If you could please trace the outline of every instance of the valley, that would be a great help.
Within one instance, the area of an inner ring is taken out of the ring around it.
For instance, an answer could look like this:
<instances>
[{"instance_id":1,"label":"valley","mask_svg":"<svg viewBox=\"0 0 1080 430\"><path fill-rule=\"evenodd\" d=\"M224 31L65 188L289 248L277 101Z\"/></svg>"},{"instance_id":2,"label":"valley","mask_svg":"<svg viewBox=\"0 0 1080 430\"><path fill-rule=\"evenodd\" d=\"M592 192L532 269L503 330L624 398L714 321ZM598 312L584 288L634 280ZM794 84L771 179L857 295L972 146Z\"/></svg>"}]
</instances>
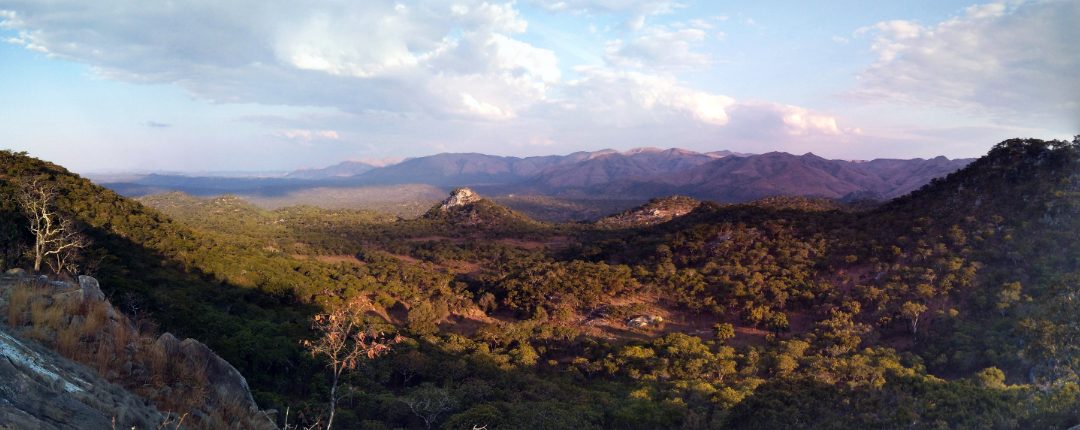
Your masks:
<instances>
[{"instance_id":1,"label":"valley","mask_svg":"<svg viewBox=\"0 0 1080 430\"><path fill-rule=\"evenodd\" d=\"M78 271L92 273L113 305L129 317L204 343L246 377L255 402L282 426L285 409L299 426L325 422L330 380L322 358L306 351L303 342L314 340L313 317L358 303L362 327L397 340L344 375L334 423L343 428L720 428L1063 428L1080 423L1074 295L1080 239L1080 142L1013 139L997 144L987 155L938 177L925 165L900 173L896 163L871 160L883 193L910 192L882 202L843 198L866 190L829 186L829 196L758 192L737 184L724 188L733 201L661 196L607 207L558 198L486 197L484 185L454 190L412 216L368 209L304 206L266 207L244 197L192 195L178 192L129 199L45 161L8 151L0 153L1 267L25 267L29 234L16 200L22 178L39 178L60 190L55 205L91 240L79 257ZM755 190L789 190L776 183L809 184L817 177L784 162L778 173L750 181ZM730 182L746 171L771 172L757 161L725 157L709 161ZM869 170L832 170L815 157L770 155L808 165L835 178L862 177ZM507 203L511 199L550 211L591 214L537 219Z\"/></svg>"}]
</instances>

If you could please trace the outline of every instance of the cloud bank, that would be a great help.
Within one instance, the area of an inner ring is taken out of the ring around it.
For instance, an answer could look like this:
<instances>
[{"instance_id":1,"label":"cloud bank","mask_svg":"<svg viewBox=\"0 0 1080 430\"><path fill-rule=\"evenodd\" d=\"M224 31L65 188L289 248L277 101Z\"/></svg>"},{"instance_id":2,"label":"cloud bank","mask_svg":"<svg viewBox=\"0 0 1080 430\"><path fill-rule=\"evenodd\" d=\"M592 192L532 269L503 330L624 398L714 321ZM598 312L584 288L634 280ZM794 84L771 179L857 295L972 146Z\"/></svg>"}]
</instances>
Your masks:
<instances>
[{"instance_id":1,"label":"cloud bank","mask_svg":"<svg viewBox=\"0 0 1080 430\"><path fill-rule=\"evenodd\" d=\"M861 73L857 94L869 100L884 100L923 105L930 104L990 116L1013 124L1048 119L1057 122L1057 127L1080 130L1080 50L1076 47L1080 36L1080 2L1067 0L997 2L967 7L961 15L939 23L929 24L900 20L880 22L857 31L857 35L872 35L872 51L877 55L877 61Z\"/></svg>"},{"instance_id":2,"label":"cloud bank","mask_svg":"<svg viewBox=\"0 0 1080 430\"><path fill-rule=\"evenodd\" d=\"M733 123L732 109L753 110L754 126L774 126L786 136L841 133L835 119L818 113L791 114L795 107L766 103L741 104L731 97L693 88L678 79L676 71L709 65L710 59L694 48L707 38L707 24L700 20L670 26L645 24L645 18L665 14L682 6L673 2L627 1L574 1L543 4L549 10L576 13L623 13L631 23L626 37L608 41L603 65L562 64L555 51L526 41L529 24L512 3L419 1L398 3L386 1L298 3L272 0L224 2L59 1L51 2L0 0L4 28L16 30L18 35L10 41L55 57L87 64L101 77L128 82L176 84L195 96L216 103L247 103L332 108L359 117L397 115L408 119L409 128L426 127L452 131L444 136L458 138L448 125L489 129L492 141L506 139L574 145L582 143L559 131L609 126L612 137L649 127L701 141L737 131L742 126ZM292 130L275 134L294 141L340 140L317 132ZM308 124L306 130L341 129L341 124Z\"/></svg>"}]
</instances>

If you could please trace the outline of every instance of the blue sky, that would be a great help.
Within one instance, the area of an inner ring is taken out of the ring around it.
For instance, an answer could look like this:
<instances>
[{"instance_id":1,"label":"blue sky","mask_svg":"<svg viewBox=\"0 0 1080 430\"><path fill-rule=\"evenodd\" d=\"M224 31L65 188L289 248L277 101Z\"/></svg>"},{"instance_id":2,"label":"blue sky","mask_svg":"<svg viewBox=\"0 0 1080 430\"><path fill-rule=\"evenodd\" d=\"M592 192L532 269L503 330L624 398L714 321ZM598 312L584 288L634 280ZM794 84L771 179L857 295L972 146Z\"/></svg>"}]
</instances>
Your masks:
<instances>
[{"instance_id":1,"label":"blue sky","mask_svg":"<svg viewBox=\"0 0 1080 430\"><path fill-rule=\"evenodd\" d=\"M999 2L937 1L882 2L570 0L556 2L518 1L309 2L303 5L280 1L183 2L0 0L0 147L23 150L82 172L141 170L198 171L282 170L328 165L347 159L381 161L442 152L477 152L521 156L649 146L709 150L813 152L831 158L977 156L1002 139L1019 136L1066 138L1080 132L1080 51L1072 45L1079 38L1080 2L1021 0Z\"/></svg>"}]
</instances>

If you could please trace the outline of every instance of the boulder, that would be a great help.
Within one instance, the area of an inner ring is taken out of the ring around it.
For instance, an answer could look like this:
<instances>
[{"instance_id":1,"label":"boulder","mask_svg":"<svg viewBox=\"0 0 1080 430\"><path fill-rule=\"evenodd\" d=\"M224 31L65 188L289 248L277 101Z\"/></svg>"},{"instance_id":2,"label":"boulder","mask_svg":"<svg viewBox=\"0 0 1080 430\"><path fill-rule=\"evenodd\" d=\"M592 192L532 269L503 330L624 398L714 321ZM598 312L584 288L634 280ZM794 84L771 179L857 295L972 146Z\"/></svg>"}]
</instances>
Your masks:
<instances>
[{"instance_id":1,"label":"boulder","mask_svg":"<svg viewBox=\"0 0 1080 430\"><path fill-rule=\"evenodd\" d=\"M169 357L175 357L180 351L180 341L175 336L167 332L159 336L159 337L155 342L166 354Z\"/></svg>"},{"instance_id":2,"label":"boulder","mask_svg":"<svg viewBox=\"0 0 1080 430\"><path fill-rule=\"evenodd\" d=\"M212 390L208 395L207 402L208 406L215 407L236 404L241 404L252 413L258 413L258 408L253 398L246 380L238 370L199 341L190 338L179 342L178 348L187 365L197 370L204 370ZM158 339L165 344L171 343L173 339Z\"/></svg>"},{"instance_id":3,"label":"boulder","mask_svg":"<svg viewBox=\"0 0 1080 430\"><path fill-rule=\"evenodd\" d=\"M105 301L105 294L101 291L99 283L95 278L85 275L80 275L78 278L78 282L83 295L83 300L94 301Z\"/></svg>"},{"instance_id":4,"label":"boulder","mask_svg":"<svg viewBox=\"0 0 1080 430\"><path fill-rule=\"evenodd\" d=\"M664 321L662 317L658 315L641 315L627 320L627 326L631 328L645 328L660 325Z\"/></svg>"},{"instance_id":5,"label":"boulder","mask_svg":"<svg viewBox=\"0 0 1080 430\"><path fill-rule=\"evenodd\" d=\"M23 269L19 268L13 268L6 271L5 274L13 276L22 277L26 276L27 272Z\"/></svg>"}]
</instances>

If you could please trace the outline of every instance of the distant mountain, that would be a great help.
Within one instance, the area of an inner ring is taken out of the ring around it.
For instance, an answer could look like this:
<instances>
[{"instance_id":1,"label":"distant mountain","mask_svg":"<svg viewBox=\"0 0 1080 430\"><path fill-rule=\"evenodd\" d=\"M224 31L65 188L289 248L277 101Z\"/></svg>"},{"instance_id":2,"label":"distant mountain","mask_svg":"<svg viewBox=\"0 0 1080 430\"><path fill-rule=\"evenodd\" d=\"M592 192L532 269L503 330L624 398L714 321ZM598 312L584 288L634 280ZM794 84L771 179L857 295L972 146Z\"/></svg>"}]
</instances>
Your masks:
<instances>
[{"instance_id":1,"label":"distant mountain","mask_svg":"<svg viewBox=\"0 0 1080 430\"><path fill-rule=\"evenodd\" d=\"M372 170L353 178L360 182L370 184L390 184L421 183L440 186L459 186L463 185L513 182L519 177L515 174L513 165L516 158L488 155L476 153L445 153L430 156L408 159L397 164Z\"/></svg>"},{"instance_id":2,"label":"distant mountain","mask_svg":"<svg viewBox=\"0 0 1080 430\"><path fill-rule=\"evenodd\" d=\"M641 148L621 153L617 152L597 153L579 162L549 167L540 173L534 180L534 184L550 190L567 187L587 187L632 178L646 178L678 173L705 164L724 156L719 154L709 155L675 148L664 150L652 148Z\"/></svg>"},{"instance_id":3,"label":"distant mountain","mask_svg":"<svg viewBox=\"0 0 1080 430\"><path fill-rule=\"evenodd\" d=\"M781 152L773 152L759 155L720 158L689 169L663 174L616 181L591 187L585 193L631 196L683 194L702 199L730 202L740 202L781 195L817 197L836 199L855 196L885 199L905 194L927 183L933 178L946 175L970 163L971 159L951 160L945 158L901 160L876 160L865 162L826 159L810 153L799 156Z\"/></svg>"},{"instance_id":4,"label":"distant mountain","mask_svg":"<svg viewBox=\"0 0 1080 430\"><path fill-rule=\"evenodd\" d=\"M358 161L345 161L334 165L323 168L304 169L293 171L284 176L287 178L306 179L326 179L347 177L354 176L361 174L376 168L377 166L371 164Z\"/></svg>"},{"instance_id":5,"label":"distant mountain","mask_svg":"<svg viewBox=\"0 0 1080 430\"><path fill-rule=\"evenodd\" d=\"M362 192L364 201L399 201L371 195L389 192L394 186L419 185L437 188L425 194L424 206L447 189L468 186L492 196L537 195L573 199L618 199L643 201L651 198L680 194L699 199L726 202L742 202L780 195L853 200L883 200L909 193L935 178L944 176L968 164L971 159L878 159L867 161L829 160L813 154L795 155L787 153L746 154L721 151L702 153L681 149L638 148L626 151L605 150L546 156L512 157L472 153L446 153L409 159L393 165L378 167L359 162L346 162L320 169L300 170L279 178L234 178L149 175L103 184L125 195L136 196L172 191L180 191L199 196L234 194L251 198L293 201L294 197L319 188L319 196L333 194L335 201L352 201L349 195ZM305 203L319 205L323 197Z\"/></svg>"}]
</instances>

